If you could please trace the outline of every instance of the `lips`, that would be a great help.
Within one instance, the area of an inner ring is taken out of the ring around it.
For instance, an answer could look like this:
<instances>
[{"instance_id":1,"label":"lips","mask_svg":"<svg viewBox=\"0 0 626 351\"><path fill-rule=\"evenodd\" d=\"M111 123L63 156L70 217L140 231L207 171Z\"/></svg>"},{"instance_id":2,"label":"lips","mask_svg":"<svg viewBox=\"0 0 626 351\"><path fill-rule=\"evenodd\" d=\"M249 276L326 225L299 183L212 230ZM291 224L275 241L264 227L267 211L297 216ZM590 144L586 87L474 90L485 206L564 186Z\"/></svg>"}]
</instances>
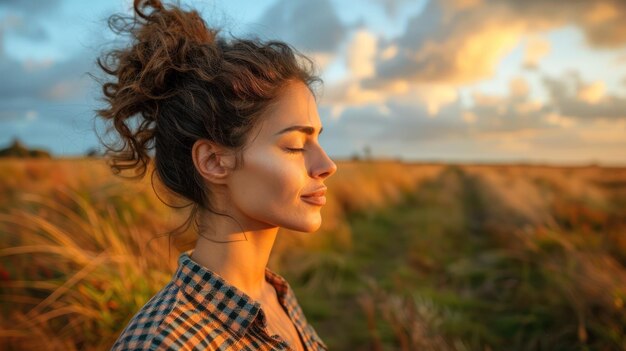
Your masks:
<instances>
[{"instance_id":1,"label":"lips","mask_svg":"<svg viewBox=\"0 0 626 351\"><path fill-rule=\"evenodd\" d=\"M324 205L326 202L326 197L324 196L302 196L302 200L308 203L315 205Z\"/></svg>"},{"instance_id":2,"label":"lips","mask_svg":"<svg viewBox=\"0 0 626 351\"><path fill-rule=\"evenodd\" d=\"M304 197L308 197L312 196L315 197L324 196L326 191L325 190L321 190L308 194L302 196Z\"/></svg>"},{"instance_id":3,"label":"lips","mask_svg":"<svg viewBox=\"0 0 626 351\"><path fill-rule=\"evenodd\" d=\"M304 201L311 204L318 205L324 205L326 202L326 197L324 196L326 192L327 188L323 187L315 191L301 196L303 201Z\"/></svg>"}]
</instances>

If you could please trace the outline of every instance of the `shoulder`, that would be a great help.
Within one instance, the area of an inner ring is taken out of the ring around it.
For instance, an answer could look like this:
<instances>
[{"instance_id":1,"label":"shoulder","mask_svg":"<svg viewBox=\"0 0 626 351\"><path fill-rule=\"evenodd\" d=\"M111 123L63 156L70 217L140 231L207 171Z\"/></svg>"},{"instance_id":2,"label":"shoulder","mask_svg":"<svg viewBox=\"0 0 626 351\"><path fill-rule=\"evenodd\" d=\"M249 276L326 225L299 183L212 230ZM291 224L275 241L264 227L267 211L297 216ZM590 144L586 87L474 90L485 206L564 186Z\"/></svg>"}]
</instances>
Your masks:
<instances>
[{"instance_id":1,"label":"shoulder","mask_svg":"<svg viewBox=\"0 0 626 351\"><path fill-rule=\"evenodd\" d=\"M180 290L176 284L170 283L161 290L142 307L139 312L134 315L113 346L111 351L148 350L163 351L187 349L192 350L228 350L228 345L234 340L231 334L219 320L215 318L207 311L199 309L197 303Z\"/></svg>"},{"instance_id":2,"label":"shoulder","mask_svg":"<svg viewBox=\"0 0 626 351\"><path fill-rule=\"evenodd\" d=\"M167 316L171 314L179 298L179 290L176 285L170 282L156 294L132 317L115 342L111 349L116 351L121 350L150 350L154 338L158 330Z\"/></svg>"}]
</instances>

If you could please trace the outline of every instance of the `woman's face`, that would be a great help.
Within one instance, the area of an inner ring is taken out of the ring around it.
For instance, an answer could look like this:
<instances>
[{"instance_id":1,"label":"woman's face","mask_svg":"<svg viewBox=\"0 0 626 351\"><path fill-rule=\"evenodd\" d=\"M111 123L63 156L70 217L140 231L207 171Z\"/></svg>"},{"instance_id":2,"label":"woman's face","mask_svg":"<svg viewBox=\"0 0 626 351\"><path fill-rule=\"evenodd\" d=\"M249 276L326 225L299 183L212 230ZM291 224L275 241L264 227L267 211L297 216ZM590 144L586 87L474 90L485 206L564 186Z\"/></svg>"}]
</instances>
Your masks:
<instances>
[{"instance_id":1,"label":"woman's face","mask_svg":"<svg viewBox=\"0 0 626 351\"><path fill-rule=\"evenodd\" d=\"M244 151L242 167L234 171L229 178L228 187L233 204L239 212L245 216L247 221L255 221L298 231L309 232L317 230L321 224L320 211L326 197L306 197L305 195L325 188L324 181L337 171L337 166L328 156L318 141L318 136L322 128L314 97L303 82L291 82L277 102L267 113L259 128L252 131L250 143ZM298 129L299 125L306 129Z\"/></svg>"}]
</instances>

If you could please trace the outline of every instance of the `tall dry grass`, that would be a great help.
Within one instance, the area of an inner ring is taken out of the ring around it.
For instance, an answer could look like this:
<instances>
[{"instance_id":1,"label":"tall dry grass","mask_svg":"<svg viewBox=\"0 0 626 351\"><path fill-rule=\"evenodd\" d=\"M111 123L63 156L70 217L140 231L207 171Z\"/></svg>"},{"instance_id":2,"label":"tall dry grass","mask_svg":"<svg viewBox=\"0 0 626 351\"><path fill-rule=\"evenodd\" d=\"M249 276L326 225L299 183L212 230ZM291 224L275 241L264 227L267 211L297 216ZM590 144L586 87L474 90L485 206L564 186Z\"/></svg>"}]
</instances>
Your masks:
<instances>
[{"instance_id":1,"label":"tall dry grass","mask_svg":"<svg viewBox=\"0 0 626 351\"><path fill-rule=\"evenodd\" d=\"M20 197L21 204L30 210L12 209L0 214L0 230L4 242L11 241L13 245L0 249L1 266L7 273L2 285L3 316L0 331L3 349L104 349L110 346L127 318L146 302L158 286L164 285L168 279L172 264L167 259L167 245L146 245L152 234L149 227L134 221L128 211L108 206L104 212L87 202L77 191L59 188L58 192L67 200L65 204L37 194L25 194ZM33 338L34 334L46 337Z\"/></svg>"},{"instance_id":2,"label":"tall dry grass","mask_svg":"<svg viewBox=\"0 0 626 351\"><path fill-rule=\"evenodd\" d=\"M359 344L350 344L358 330L344 331L343 344L330 337L338 326L319 323L330 341L352 350L397 348L402 350L425 349L445 350L490 349L505 344L514 351L539 347L617 350L626 347L624 301L626 297L626 169L523 166L425 165L394 162L338 162L338 172L327 181L329 191L321 229L315 233L298 233L281 228L269 264L271 268L292 277L312 318L334 315L332 298L354 316L362 316L367 339ZM70 159L62 160L0 160L0 349L107 350L131 316L171 278L179 252L192 248L196 237L190 231L175 237L162 236L184 220L186 212L169 209L154 193L149 179L133 182L115 178L100 159ZM357 216L365 227L354 227ZM157 187L164 200L170 199ZM359 251L362 257L350 256Z\"/></svg>"},{"instance_id":3,"label":"tall dry grass","mask_svg":"<svg viewBox=\"0 0 626 351\"><path fill-rule=\"evenodd\" d=\"M193 233L187 232L181 237L158 236L179 225L187 213L171 211L154 193L149 178L139 182L126 181L112 176L103 161L95 159L37 160L5 160L0 160L0 195L3 200L0 206L0 295L2 316L0 324L0 348L8 350L35 349L94 350L108 349L134 313L170 279L179 253L194 246ZM338 175L329 184L329 202L325 208L323 228L315 236L282 230L269 263L277 271L290 253L294 257L298 250L321 250L332 245L350 245L351 234L344 217L349 210L380 208L401 200L401 193L414 189L420 181L435 175L440 166L412 167L410 171L401 172L402 166L377 167L368 164L361 173L356 163L339 164ZM318 268L323 260L318 259L313 263L300 267L302 271ZM328 267L335 267L337 261L329 254ZM319 285L327 283L328 276L320 276Z\"/></svg>"},{"instance_id":4,"label":"tall dry grass","mask_svg":"<svg viewBox=\"0 0 626 351\"><path fill-rule=\"evenodd\" d=\"M581 348L584 344L590 349L626 349L626 315L624 307L626 296L626 248L624 241L626 234L626 168L523 166L468 166L463 168L479 183L481 200L486 204L485 226L497 248L506 255L503 260L516 263L509 268L510 272L519 267L535 273L537 277L527 277L525 281L511 280L513 293L528 291L528 299L541 299L551 304L554 311L566 308L575 320L550 327L553 334L571 335ZM562 301L548 302L552 298ZM518 295L521 302L526 297Z\"/></svg>"},{"instance_id":5,"label":"tall dry grass","mask_svg":"<svg viewBox=\"0 0 626 351\"><path fill-rule=\"evenodd\" d=\"M1 288L3 318L0 324L0 349L106 349L117 336L128 317L144 304L157 287L166 284L173 266L176 252L169 252L167 238L150 241L159 233L165 233L169 227L167 209L152 193L149 182L123 182L110 176L108 168L100 161L87 159L63 160L3 160L0 164L2 202L0 210L0 268L5 273Z\"/></svg>"}]
</instances>

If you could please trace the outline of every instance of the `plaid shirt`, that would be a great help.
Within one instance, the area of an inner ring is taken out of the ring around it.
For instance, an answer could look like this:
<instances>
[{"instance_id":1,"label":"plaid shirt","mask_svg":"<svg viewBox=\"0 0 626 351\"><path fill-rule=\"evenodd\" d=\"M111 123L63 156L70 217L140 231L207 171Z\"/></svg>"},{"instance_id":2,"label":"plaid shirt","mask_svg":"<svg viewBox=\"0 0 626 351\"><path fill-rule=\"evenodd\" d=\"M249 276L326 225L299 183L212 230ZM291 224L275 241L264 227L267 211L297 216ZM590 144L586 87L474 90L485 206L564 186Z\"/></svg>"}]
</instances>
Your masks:
<instances>
[{"instance_id":1,"label":"plaid shirt","mask_svg":"<svg viewBox=\"0 0 626 351\"><path fill-rule=\"evenodd\" d=\"M180 254L178 261L178 268L170 282L144 305L121 333L111 350L269 350L292 350L287 343L278 337L274 338L268 334L266 317L260 303L256 301L215 273L201 266L190 258L191 250ZM307 351L327 350L327 347L310 324L308 324L292 290L286 280L266 267L265 272L266 280L275 287L280 304L284 307L302 338Z\"/></svg>"}]
</instances>

